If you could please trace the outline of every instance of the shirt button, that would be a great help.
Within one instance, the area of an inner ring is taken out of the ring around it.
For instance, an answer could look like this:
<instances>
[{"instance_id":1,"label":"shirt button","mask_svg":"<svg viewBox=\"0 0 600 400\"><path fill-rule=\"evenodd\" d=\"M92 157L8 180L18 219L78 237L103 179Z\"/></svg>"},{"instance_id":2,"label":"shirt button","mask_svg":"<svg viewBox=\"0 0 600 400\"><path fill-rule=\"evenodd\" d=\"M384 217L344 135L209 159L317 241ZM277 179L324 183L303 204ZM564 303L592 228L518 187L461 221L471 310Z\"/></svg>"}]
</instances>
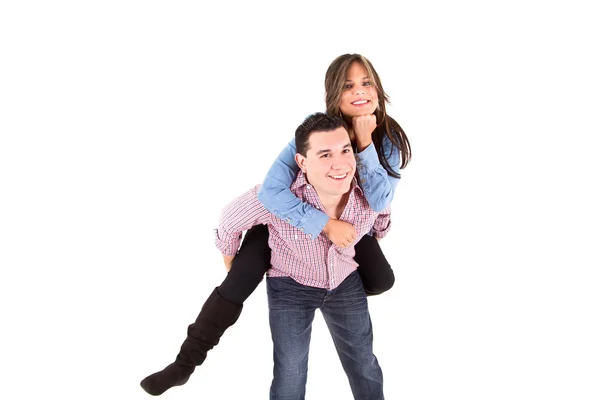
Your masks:
<instances>
[{"instance_id":1,"label":"shirt button","mask_svg":"<svg viewBox=\"0 0 600 400\"><path fill-rule=\"evenodd\" d=\"M300 228L300 232L301 230L303 233L304 229L305 228Z\"/></svg>"},{"instance_id":2,"label":"shirt button","mask_svg":"<svg viewBox=\"0 0 600 400\"><path fill-rule=\"evenodd\" d=\"M288 224L291 220L290 218L287 218L287 219Z\"/></svg>"},{"instance_id":3,"label":"shirt button","mask_svg":"<svg viewBox=\"0 0 600 400\"><path fill-rule=\"evenodd\" d=\"M313 235L309 234L307 235L309 239L313 237L311 236Z\"/></svg>"}]
</instances>

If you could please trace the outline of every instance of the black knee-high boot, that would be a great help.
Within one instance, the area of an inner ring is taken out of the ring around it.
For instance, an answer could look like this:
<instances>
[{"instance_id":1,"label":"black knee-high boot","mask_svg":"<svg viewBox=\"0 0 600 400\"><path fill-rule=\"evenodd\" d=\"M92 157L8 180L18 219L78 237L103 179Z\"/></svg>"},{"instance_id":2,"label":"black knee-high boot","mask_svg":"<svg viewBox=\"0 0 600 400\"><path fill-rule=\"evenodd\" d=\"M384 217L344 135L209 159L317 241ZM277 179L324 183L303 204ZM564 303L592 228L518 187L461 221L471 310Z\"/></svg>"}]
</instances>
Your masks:
<instances>
[{"instance_id":1,"label":"black knee-high boot","mask_svg":"<svg viewBox=\"0 0 600 400\"><path fill-rule=\"evenodd\" d=\"M187 337L182 345L174 363L170 364L166 368L147 377L140 383L143 389L150 394L157 396L174 386L184 385L194 371L195 367L202 364L207 356L207 352L217 345L225 330L236 322L242 310L243 306L231 302L222 297L216 287L203 306L195 322L188 327Z\"/></svg>"},{"instance_id":2,"label":"black knee-high boot","mask_svg":"<svg viewBox=\"0 0 600 400\"><path fill-rule=\"evenodd\" d=\"M214 290L205 303L194 324L188 326L188 334L175 361L163 370L153 374L142 380L141 385L146 392L156 396L162 394L171 387L185 384L194 371L195 367L202 364L206 357L208 351L217 345L225 330L236 322L242 310L242 304L261 282L265 273L270 266L270 257L271 253L268 243L268 228L264 225L257 225L247 231L239 251L233 261L231 269L220 286Z\"/></svg>"}]
</instances>

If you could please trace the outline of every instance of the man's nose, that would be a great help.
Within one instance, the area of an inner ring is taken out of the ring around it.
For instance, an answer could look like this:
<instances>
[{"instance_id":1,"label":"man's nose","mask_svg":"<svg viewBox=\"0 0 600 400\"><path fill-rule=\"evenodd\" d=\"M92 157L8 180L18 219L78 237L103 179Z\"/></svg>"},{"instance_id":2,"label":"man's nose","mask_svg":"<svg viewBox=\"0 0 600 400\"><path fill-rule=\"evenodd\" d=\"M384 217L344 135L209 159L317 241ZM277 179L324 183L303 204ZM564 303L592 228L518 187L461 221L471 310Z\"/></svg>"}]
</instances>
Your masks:
<instances>
[{"instance_id":1,"label":"man's nose","mask_svg":"<svg viewBox=\"0 0 600 400\"><path fill-rule=\"evenodd\" d=\"M349 164L348 160L341 156L334 156L332 159L331 168L334 169L340 169L344 168Z\"/></svg>"}]
</instances>

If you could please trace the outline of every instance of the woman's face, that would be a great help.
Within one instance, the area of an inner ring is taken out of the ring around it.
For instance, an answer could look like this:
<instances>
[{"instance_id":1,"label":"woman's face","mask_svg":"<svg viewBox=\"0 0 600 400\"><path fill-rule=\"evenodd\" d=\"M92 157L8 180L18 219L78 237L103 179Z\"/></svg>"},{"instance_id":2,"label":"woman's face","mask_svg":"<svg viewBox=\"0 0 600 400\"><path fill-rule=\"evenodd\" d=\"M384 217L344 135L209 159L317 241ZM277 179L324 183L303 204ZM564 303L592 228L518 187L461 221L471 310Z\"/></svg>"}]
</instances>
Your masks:
<instances>
[{"instance_id":1,"label":"woman's face","mask_svg":"<svg viewBox=\"0 0 600 400\"><path fill-rule=\"evenodd\" d=\"M357 116L371 114L375 112L378 104L378 98L376 89L368 75L366 69L358 62L353 62L347 72L346 79L341 98L339 107L343 116L351 118Z\"/></svg>"}]
</instances>

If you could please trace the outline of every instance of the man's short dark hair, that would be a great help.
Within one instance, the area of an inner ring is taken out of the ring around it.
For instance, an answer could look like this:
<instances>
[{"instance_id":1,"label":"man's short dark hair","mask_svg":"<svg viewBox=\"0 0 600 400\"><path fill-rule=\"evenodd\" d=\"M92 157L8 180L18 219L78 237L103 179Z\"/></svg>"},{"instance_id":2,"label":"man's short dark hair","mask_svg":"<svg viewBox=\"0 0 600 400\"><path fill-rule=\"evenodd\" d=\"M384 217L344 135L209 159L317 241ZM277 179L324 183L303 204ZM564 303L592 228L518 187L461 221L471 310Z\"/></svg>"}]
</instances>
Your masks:
<instances>
[{"instance_id":1,"label":"man's short dark hair","mask_svg":"<svg viewBox=\"0 0 600 400\"><path fill-rule=\"evenodd\" d=\"M347 127L343 119L337 116L331 116L324 113L318 112L308 116L296 130L295 137L296 151L303 156L306 157L307 151L309 147L308 142L310 137L313 132L324 131L332 131L340 127L344 127L347 131Z\"/></svg>"}]
</instances>

